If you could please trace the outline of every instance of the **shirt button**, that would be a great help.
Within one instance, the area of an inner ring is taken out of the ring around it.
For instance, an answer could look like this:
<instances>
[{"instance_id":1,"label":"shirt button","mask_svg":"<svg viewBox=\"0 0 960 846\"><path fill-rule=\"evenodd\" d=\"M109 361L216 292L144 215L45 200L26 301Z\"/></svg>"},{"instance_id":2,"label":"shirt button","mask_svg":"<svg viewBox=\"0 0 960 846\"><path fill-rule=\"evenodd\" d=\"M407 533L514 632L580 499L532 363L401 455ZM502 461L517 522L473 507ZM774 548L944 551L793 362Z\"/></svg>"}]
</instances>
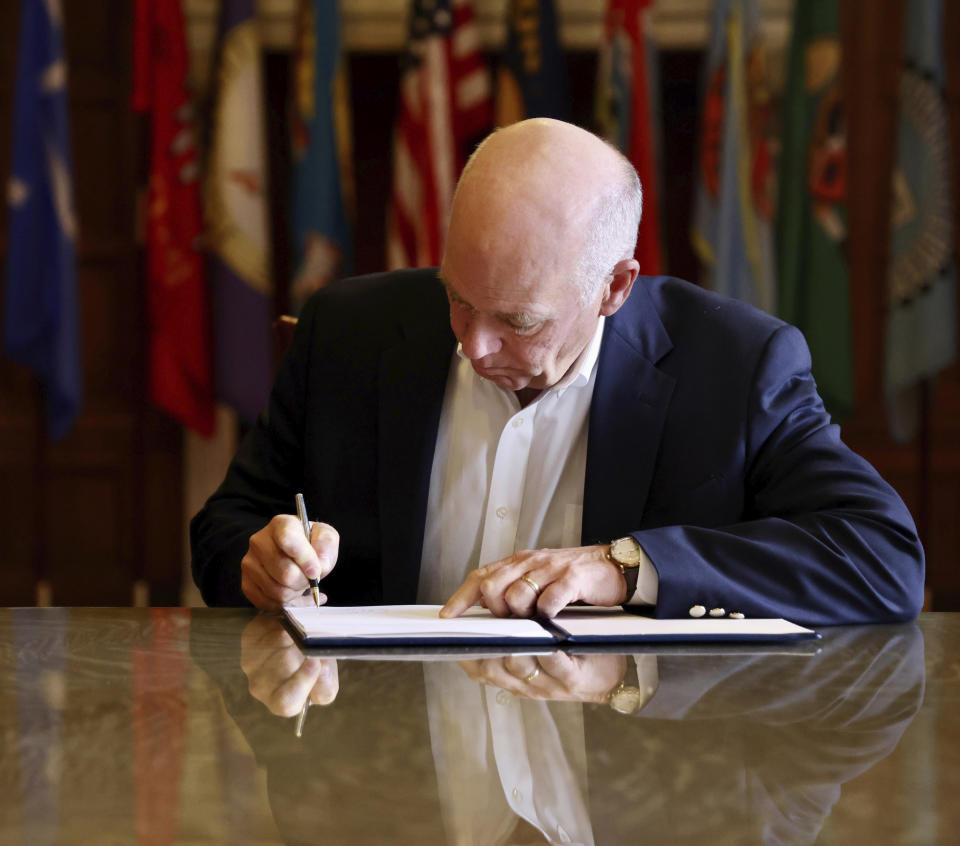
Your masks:
<instances>
[{"instance_id":1,"label":"shirt button","mask_svg":"<svg viewBox=\"0 0 960 846\"><path fill-rule=\"evenodd\" d=\"M509 514L508 510L505 506L501 506L496 509L496 516L500 519L504 519Z\"/></svg>"},{"instance_id":2,"label":"shirt button","mask_svg":"<svg viewBox=\"0 0 960 846\"><path fill-rule=\"evenodd\" d=\"M689 614L691 617L698 618L702 617L706 614L706 610L704 606L698 604L693 606L689 610Z\"/></svg>"},{"instance_id":3,"label":"shirt button","mask_svg":"<svg viewBox=\"0 0 960 846\"><path fill-rule=\"evenodd\" d=\"M726 613L724 609L717 607L719 608L714 608L709 611L709 616L716 618L723 617Z\"/></svg>"},{"instance_id":4,"label":"shirt button","mask_svg":"<svg viewBox=\"0 0 960 846\"><path fill-rule=\"evenodd\" d=\"M498 705L505 706L509 705L513 699L512 694L505 690L502 689L498 691L495 700Z\"/></svg>"},{"instance_id":5,"label":"shirt button","mask_svg":"<svg viewBox=\"0 0 960 846\"><path fill-rule=\"evenodd\" d=\"M519 789L515 787L512 791L512 797L518 801L522 801L523 796Z\"/></svg>"},{"instance_id":6,"label":"shirt button","mask_svg":"<svg viewBox=\"0 0 960 846\"><path fill-rule=\"evenodd\" d=\"M512 424L514 428L518 428L522 426L524 421L523 417L518 417L513 420Z\"/></svg>"}]
</instances>

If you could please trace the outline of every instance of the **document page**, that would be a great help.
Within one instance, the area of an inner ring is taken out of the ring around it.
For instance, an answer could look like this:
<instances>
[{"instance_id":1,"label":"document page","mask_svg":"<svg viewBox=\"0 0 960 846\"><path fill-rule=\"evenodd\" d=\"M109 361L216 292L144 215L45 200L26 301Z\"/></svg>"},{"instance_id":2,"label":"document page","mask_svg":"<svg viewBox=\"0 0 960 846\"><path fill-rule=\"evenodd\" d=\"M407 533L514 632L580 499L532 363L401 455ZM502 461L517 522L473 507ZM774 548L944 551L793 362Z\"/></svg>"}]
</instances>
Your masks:
<instances>
[{"instance_id":1,"label":"document page","mask_svg":"<svg viewBox=\"0 0 960 846\"><path fill-rule=\"evenodd\" d=\"M769 618L744 619L716 618L659 619L626 613L617 609L584 608L563 610L553 622L556 626L567 633L572 643L596 641L677 640L739 640L788 639L796 637L816 637L816 632L781 619Z\"/></svg>"},{"instance_id":2,"label":"document page","mask_svg":"<svg viewBox=\"0 0 960 846\"><path fill-rule=\"evenodd\" d=\"M497 618L484 608L471 608L460 617L452 619L439 618L440 605L397 605L390 606L328 607L303 606L287 607L283 610L291 623L306 641L311 643L337 645L350 641L441 642L515 641L519 643L554 643L555 637L533 620Z\"/></svg>"}]
</instances>

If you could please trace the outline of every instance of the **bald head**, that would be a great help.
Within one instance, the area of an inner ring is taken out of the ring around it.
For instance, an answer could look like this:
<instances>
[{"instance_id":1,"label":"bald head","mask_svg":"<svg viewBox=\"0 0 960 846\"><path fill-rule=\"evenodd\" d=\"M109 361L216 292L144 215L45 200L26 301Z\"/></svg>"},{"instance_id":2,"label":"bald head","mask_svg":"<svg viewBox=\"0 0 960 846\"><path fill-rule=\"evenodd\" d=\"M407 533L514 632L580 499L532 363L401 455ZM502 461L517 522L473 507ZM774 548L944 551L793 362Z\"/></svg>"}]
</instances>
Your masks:
<instances>
[{"instance_id":1,"label":"bald head","mask_svg":"<svg viewBox=\"0 0 960 846\"><path fill-rule=\"evenodd\" d=\"M447 252L470 253L463 259L494 262L499 272L517 277L532 260L542 264L548 255L551 272L573 284L584 303L598 291L604 278L618 261L633 255L642 196L634 168L618 151L594 135L574 125L551 119L537 118L513 124L490 135L478 148L463 171L454 199L447 241Z\"/></svg>"}]
</instances>

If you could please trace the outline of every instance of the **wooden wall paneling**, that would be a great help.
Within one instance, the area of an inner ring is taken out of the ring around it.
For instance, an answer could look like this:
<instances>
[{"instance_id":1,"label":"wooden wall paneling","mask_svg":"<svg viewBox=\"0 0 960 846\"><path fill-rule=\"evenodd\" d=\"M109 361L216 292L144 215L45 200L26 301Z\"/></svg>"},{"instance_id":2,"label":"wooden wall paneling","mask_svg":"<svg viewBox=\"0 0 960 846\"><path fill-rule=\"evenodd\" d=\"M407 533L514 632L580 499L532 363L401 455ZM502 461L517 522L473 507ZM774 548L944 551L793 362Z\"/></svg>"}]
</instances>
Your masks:
<instances>
[{"instance_id":1,"label":"wooden wall paneling","mask_svg":"<svg viewBox=\"0 0 960 846\"><path fill-rule=\"evenodd\" d=\"M882 397L883 334L890 217L890 174L894 158L900 59L902 52L903 0L890 0L879 15L872 0L846 0L841 5L841 27L845 105L848 118L848 252L854 336L856 403L858 408L871 407Z\"/></svg>"},{"instance_id":2,"label":"wooden wall paneling","mask_svg":"<svg viewBox=\"0 0 960 846\"><path fill-rule=\"evenodd\" d=\"M37 530L40 513L38 474L40 445L35 425L39 410L40 397L35 382L26 371L13 365L0 354L0 503L0 537L4 538L4 552L0 562L0 603L7 605L32 605L35 601L36 583L42 562L42 537ZM11 126L20 13L19 4L13 0L2 0L0 6L0 91L0 126L5 130ZM0 130L0 184L5 188L11 154L11 134ZM7 204L0 201L0 257L5 256ZM0 296L0 321L2 321L3 300Z\"/></svg>"}]
</instances>

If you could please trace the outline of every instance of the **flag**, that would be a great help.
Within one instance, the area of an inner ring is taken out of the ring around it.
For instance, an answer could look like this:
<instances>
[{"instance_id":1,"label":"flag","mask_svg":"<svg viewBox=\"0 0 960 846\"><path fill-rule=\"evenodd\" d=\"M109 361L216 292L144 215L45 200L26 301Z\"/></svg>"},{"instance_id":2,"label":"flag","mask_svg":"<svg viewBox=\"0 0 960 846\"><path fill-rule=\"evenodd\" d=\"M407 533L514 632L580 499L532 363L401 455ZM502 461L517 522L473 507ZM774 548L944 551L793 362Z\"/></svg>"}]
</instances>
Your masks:
<instances>
[{"instance_id":1,"label":"flag","mask_svg":"<svg viewBox=\"0 0 960 846\"><path fill-rule=\"evenodd\" d=\"M60 0L24 0L21 9L21 22L13 114L12 163L7 189L8 217L4 307L4 352L13 360L33 371L44 388L47 432L55 440L65 436L77 418L82 402L82 366L80 357L75 252L77 226L74 208L67 97L67 67L63 47L63 21Z\"/></svg>"},{"instance_id":2,"label":"flag","mask_svg":"<svg viewBox=\"0 0 960 846\"><path fill-rule=\"evenodd\" d=\"M393 185L387 233L387 261L390 269L439 265L456 180L474 143L489 129L491 117L490 83L480 50L479 35L469 0L412 0L408 41L401 65L399 112L394 134Z\"/></svg>"},{"instance_id":3,"label":"flag","mask_svg":"<svg viewBox=\"0 0 960 846\"><path fill-rule=\"evenodd\" d=\"M291 298L297 311L311 293L339 276L350 274L352 266L351 235L347 209L352 207L352 176L348 90L340 42L339 5L335 0L299 0L292 84L291 129L294 162L292 215L297 268L291 288Z\"/></svg>"},{"instance_id":4,"label":"flag","mask_svg":"<svg viewBox=\"0 0 960 846\"><path fill-rule=\"evenodd\" d=\"M271 282L264 99L260 44L253 0L224 0L221 7L215 73L214 107L211 121L205 191L207 234L209 244L214 328L214 379L217 398L236 410L241 421L251 424L266 404L272 381L272 319L274 311Z\"/></svg>"},{"instance_id":5,"label":"flag","mask_svg":"<svg viewBox=\"0 0 960 846\"><path fill-rule=\"evenodd\" d=\"M954 262L950 135L945 98L943 6L941 0L907 0L905 42L900 84L898 151L893 177L890 261L887 282L888 310L886 329L885 391L892 435L901 442L911 439L918 429L921 383L932 378L956 358L956 268Z\"/></svg>"},{"instance_id":6,"label":"flag","mask_svg":"<svg viewBox=\"0 0 960 846\"><path fill-rule=\"evenodd\" d=\"M203 258L199 250L202 227L194 107L186 84L189 65L180 0L138 0L135 7L133 108L150 116L150 149L149 182L145 227L147 248L146 295L148 318L148 385L152 402L198 433L210 437L214 428L214 406L209 304Z\"/></svg>"},{"instance_id":7,"label":"flag","mask_svg":"<svg viewBox=\"0 0 960 846\"><path fill-rule=\"evenodd\" d=\"M558 40L557 23L553 0L510 0L507 15L507 33L505 47L498 72L495 122L497 126L504 126L530 117L546 117L569 121L570 111L565 62Z\"/></svg>"},{"instance_id":8,"label":"flag","mask_svg":"<svg viewBox=\"0 0 960 846\"><path fill-rule=\"evenodd\" d=\"M644 32L644 21L653 0L609 0L600 52L596 104L597 121L601 134L627 156L636 169L643 189L643 214L639 229L635 255L643 275L657 275L663 272L663 259L660 226L657 156L658 150L654 119L656 96L650 83L657 75L648 73L657 49L647 39Z\"/></svg>"},{"instance_id":9,"label":"flag","mask_svg":"<svg viewBox=\"0 0 960 846\"><path fill-rule=\"evenodd\" d=\"M783 112L777 226L779 316L802 329L811 351L814 376L827 409L839 421L849 416L853 409L853 377L851 311L847 264L844 253L846 226L846 120L841 80L842 51L838 33L838 0L806 0L795 5Z\"/></svg>"},{"instance_id":10,"label":"flag","mask_svg":"<svg viewBox=\"0 0 960 846\"><path fill-rule=\"evenodd\" d=\"M766 59L761 37L759 5L755 0L718 0L714 8L702 104L698 173L692 236L692 244L702 263L705 283L720 293L749 302L768 311L775 310L775 279L772 219L772 159L771 152L772 114L771 99L766 77Z\"/></svg>"}]
</instances>

